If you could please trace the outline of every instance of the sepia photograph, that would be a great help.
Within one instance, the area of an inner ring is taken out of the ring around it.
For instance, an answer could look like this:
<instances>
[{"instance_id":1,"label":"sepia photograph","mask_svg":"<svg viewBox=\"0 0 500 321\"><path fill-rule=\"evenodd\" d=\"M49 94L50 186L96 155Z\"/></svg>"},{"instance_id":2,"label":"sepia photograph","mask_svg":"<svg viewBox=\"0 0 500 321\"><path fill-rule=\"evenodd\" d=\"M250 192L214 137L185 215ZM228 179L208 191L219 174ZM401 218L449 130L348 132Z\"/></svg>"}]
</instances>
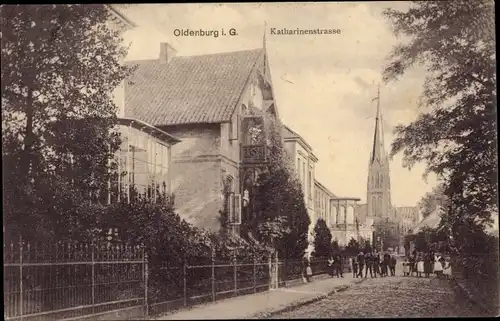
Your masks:
<instances>
[{"instance_id":1,"label":"sepia photograph","mask_svg":"<svg viewBox=\"0 0 500 321\"><path fill-rule=\"evenodd\" d=\"M491 317L500 316L500 288L495 6L492 0L452 0L444 1L389 1L133 4L0 4L3 219L4 320L15 321L282 319Z\"/></svg>"}]
</instances>

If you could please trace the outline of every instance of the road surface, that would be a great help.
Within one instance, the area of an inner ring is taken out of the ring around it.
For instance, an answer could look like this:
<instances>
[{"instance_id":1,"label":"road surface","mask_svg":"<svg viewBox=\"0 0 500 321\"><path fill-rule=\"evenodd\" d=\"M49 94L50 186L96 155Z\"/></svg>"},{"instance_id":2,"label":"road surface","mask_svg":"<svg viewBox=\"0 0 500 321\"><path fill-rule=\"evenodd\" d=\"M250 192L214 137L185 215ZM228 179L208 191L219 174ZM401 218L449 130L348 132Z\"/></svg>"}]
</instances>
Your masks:
<instances>
[{"instance_id":1,"label":"road surface","mask_svg":"<svg viewBox=\"0 0 500 321\"><path fill-rule=\"evenodd\" d=\"M453 287L451 281L441 280L434 278L423 278L396 276L394 277L376 278L372 279L368 277L364 282L354 286L343 292L336 293L322 300L273 317L271 319L312 318L340 318L393 317L470 317L483 315L481 311L458 293Z\"/></svg>"}]
</instances>

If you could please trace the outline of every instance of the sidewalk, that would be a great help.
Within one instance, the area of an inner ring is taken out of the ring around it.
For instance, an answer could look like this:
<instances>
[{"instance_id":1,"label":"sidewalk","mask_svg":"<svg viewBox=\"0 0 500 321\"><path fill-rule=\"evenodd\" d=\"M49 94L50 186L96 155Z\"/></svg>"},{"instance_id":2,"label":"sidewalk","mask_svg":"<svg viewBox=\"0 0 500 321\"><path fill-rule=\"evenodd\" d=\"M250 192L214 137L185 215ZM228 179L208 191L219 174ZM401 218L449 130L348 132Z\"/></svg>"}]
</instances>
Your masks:
<instances>
[{"instance_id":1,"label":"sidewalk","mask_svg":"<svg viewBox=\"0 0 500 321\"><path fill-rule=\"evenodd\" d=\"M191 309L156 318L154 320L208 319L246 319L260 317L267 317L270 315L280 313L298 305L303 305L317 301L335 292L344 290L357 283L361 282L362 279L354 279L349 273L345 273L345 278L317 277L311 283L282 288L255 294L245 295L227 299L201 306L196 306Z\"/></svg>"}]
</instances>

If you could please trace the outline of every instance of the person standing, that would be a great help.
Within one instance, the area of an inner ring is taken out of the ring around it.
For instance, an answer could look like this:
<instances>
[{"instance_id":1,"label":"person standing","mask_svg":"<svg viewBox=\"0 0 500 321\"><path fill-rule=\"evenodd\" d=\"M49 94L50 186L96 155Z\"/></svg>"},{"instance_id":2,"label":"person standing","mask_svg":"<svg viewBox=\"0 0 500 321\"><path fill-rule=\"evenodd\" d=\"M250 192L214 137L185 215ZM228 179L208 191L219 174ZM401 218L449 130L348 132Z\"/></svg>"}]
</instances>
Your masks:
<instances>
[{"instance_id":1,"label":"person standing","mask_svg":"<svg viewBox=\"0 0 500 321\"><path fill-rule=\"evenodd\" d=\"M365 257L363 252L360 252L358 255L358 260L357 258L359 268L359 272L358 277L359 275L362 279L363 277L363 271L365 264Z\"/></svg>"},{"instance_id":2,"label":"person standing","mask_svg":"<svg viewBox=\"0 0 500 321\"><path fill-rule=\"evenodd\" d=\"M312 269L309 262L306 269L306 276L307 282L311 282L312 280Z\"/></svg>"},{"instance_id":3,"label":"person standing","mask_svg":"<svg viewBox=\"0 0 500 321\"><path fill-rule=\"evenodd\" d=\"M369 270L370 274L370 277L373 278L373 272L372 268L373 264L373 259L371 254L369 253L367 253L365 257L365 266L366 264L365 273L365 278L367 278L368 272Z\"/></svg>"},{"instance_id":4,"label":"person standing","mask_svg":"<svg viewBox=\"0 0 500 321\"><path fill-rule=\"evenodd\" d=\"M375 278L376 278L378 273L380 276L380 258L379 253L375 253L373 257L372 256L373 264L373 273Z\"/></svg>"},{"instance_id":5,"label":"person standing","mask_svg":"<svg viewBox=\"0 0 500 321\"><path fill-rule=\"evenodd\" d=\"M358 274L358 263L356 257L354 257L350 260L352 260L352 268L353 278L357 278Z\"/></svg>"},{"instance_id":6,"label":"person standing","mask_svg":"<svg viewBox=\"0 0 500 321\"><path fill-rule=\"evenodd\" d=\"M410 274L410 263L408 257L405 257L403 264L402 262L403 270L403 275L405 276L409 276Z\"/></svg>"},{"instance_id":7,"label":"person standing","mask_svg":"<svg viewBox=\"0 0 500 321\"><path fill-rule=\"evenodd\" d=\"M337 254L334 260L335 260L336 271L337 277L339 277L343 278L343 272L342 259L341 255L337 253Z\"/></svg>"},{"instance_id":8,"label":"person standing","mask_svg":"<svg viewBox=\"0 0 500 321\"><path fill-rule=\"evenodd\" d=\"M433 259L431 259L432 254L428 252L428 253L425 254L424 259L424 273L426 278L428 278L432 272Z\"/></svg>"},{"instance_id":9,"label":"person standing","mask_svg":"<svg viewBox=\"0 0 500 321\"><path fill-rule=\"evenodd\" d=\"M435 273L437 278L441 278L443 270L441 257L440 255L436 255L434 258L434 273Z\"/></svg>"},{"instance_id":10,"label":"person standing","mask_svg":"<svg viewBox=\"0 0 500 321\"><path fill-rule=\"evenodd\" d=\"M390 258L390 264L389 262L391 276L395 276L395 270L397 262L397 260L395 256L396 255L392 255Z\"/></svg>"},{"instance_id":11,"label":"person standing","mask_svg":"<svg viewBox=\"0 0 500 321\"><path fill-rule=\"evenodd\" d=\"M423 254L421 253L419 253L417 257L417 276L420 277L421 277L424 272L424 261Z\"/></svg>"},{"instance_id":12,"label":"person standing","mask_svg":"<svg viewBox=\"0 0 500 321\"><path fill-rule=\"evenodd\" d=\"M443 261L444 266L443 271L443 276L447 279L451 278L452 274L452 268L450 260L447 258L444 260Z\"/></svg>"},{"instance_id":13,"label":"person standing","mask_svg":"<svg viewBox=\"0 0 500 321\"><path fill-rule=\"evenodd\" d=\"M334 265L333 267L334 262L333 258L330 256L328 260L328 272L331 277L335 276L334 275Z\"/></svg>"},{"instance_id":14,"label":"person standing","mask_svg":"<svg viewBox=\"0 0 500 321\"><path fill-rule=\"evenodd\" d=\"M384 264L383 263L384 267L384 271L383 272L386 277L388 274L388 269L390 261L390 257L388 253L385 253L383 258Z\"/></svg>"}]
</instances>

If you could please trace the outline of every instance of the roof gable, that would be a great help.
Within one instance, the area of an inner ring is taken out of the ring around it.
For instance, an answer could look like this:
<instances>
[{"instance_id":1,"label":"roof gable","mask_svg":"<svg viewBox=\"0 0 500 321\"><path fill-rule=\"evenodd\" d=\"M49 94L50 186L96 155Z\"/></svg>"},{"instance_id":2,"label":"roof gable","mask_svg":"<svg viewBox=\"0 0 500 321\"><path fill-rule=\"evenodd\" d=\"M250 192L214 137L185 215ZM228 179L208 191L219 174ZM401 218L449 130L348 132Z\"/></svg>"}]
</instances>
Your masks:
<instances>
[{"instance_id":1,"label":"roof gable","mask_svg":"<svg viewBox=\"0 0 500 321\"><path fill-rule=\"evenodd\" d=\"M168 64L160 64L159 60L132 61L126 64L133 65L138 65L138 67L125 86L125 116L137 118L157 126L200 123L212 123L229 122L236 106L240 99L246 87L250 76L261 56L263 49L252 50L197 56L184 56L174 57Z\"/></svg>"}]
</instances>

